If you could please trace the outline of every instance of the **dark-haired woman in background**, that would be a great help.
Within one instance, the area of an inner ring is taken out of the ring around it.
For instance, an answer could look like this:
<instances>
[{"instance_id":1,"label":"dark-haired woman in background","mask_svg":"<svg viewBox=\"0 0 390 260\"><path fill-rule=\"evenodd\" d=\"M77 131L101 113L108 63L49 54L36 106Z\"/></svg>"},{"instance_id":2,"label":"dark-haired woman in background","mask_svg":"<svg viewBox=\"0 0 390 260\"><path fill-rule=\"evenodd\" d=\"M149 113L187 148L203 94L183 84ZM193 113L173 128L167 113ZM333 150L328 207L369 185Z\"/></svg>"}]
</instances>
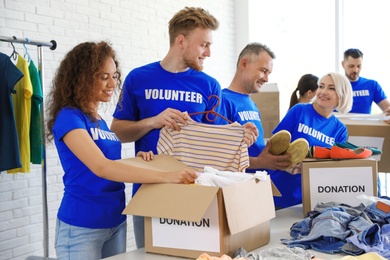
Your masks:
<instances>
[{"instance_id":1,"label":"dark-haired woman in background","mask_svg":"<svg viewBox=\"0 0 390 260\"><path fill-rule=\"evenodd\" d=\"M310 103L311 101L314 97L318 88L318 77L312 74L304 74L300 79L298 83L297 87L292 94L290 100L290 104L289 109L298 103ZM298 91L299 96L298 98L297 93Z\"/></svg>"}]
</instances>

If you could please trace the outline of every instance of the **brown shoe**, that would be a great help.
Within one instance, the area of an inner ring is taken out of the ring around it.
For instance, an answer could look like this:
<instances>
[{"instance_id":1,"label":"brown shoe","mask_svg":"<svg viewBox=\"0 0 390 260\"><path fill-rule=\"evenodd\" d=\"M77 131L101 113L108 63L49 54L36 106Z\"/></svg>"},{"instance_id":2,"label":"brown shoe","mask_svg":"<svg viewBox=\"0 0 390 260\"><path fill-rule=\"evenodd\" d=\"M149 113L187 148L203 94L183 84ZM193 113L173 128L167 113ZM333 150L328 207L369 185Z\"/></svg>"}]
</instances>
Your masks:
<instances>
[{"instance_id":1,"label":"brown shoe","mask_svg":"<svg viewBox=\"0 0 390 260\"><path fill-rule=\"evenodd\" d=\"M298 138L290 144L286 152L284 153L292 155L291 156L290 160L291 162L292 167L293 166L302 161L305 159L308 153L309 147L309 145L306 139L302 138Z\"/></svg>"},{"instance_id":2,"label":"brown shoe","mask_svg":"<svg viewBox=\"0 0 390 260\"><path fill-rule=\"evenodd\" d=\"M273 135L270 139L269 141L271 142L270 153L274 155L279 155L285 152L289 147L291 139L291 134L286 130L281 130Z\"/></svg>"}]
</instances>

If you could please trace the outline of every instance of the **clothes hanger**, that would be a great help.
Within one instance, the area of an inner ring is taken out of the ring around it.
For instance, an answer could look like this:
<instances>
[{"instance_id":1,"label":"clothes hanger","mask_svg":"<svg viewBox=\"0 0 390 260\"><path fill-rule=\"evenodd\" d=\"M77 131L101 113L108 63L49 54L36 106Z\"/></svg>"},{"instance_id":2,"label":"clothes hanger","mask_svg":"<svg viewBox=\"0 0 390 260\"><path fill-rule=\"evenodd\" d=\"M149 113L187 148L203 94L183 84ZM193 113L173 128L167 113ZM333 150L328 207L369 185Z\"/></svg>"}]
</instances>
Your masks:
<instances>
[{"instance_id":1,"label":"clothes hanger","mask_svg":"<svg viewBox=\"0 0 390 260\"><path fill-rule=\"evenodd\" d=\"M24 57L27 61L28 62L30 62L31 58L27 48L25 44L23 44L24 48L25 48L25 52ZM28 44L29 42L30 44L30 40L27 38L25 38Z\"/></svg>"},{"instance_id":2,"label":"clothes hanger","mask_svg":"<svg viewBox=\"0 0 390 260\"><path fill-rule=\"evenodd\" d=\"M18 56L18 52L17 52L13 43L14 42L10 42L11 46L13 47L13 51L10 56L10 58L11 58L16 61ZM17 38L14 36L12 37L16 40Z\"/></svg>"},{"instance_id":3,"label":"clothes hanger","mask_svg":"<svg viewBox=\"0 0 390 260\"><path fill-rule=\"evenodd\" d=\"M218 116L225 120L231 124L234 123L227 118L215 111L215 108L219 106L220 104L220 98L216 95L210 95L208 99L215 97L218 101L216 105L210 110L209 111L199 112L189 113L189 117L190 116L201 114L206 114L206 119L210 122L214 122L217 118ZM210 114L216 116L212 119L210 119L209 116Z\"/></svg>"},{"instance_id":4,"label":"clothes hanger","mask_svg":"<svg viewBox=\"0 0 390 260\"><path fill-rule=\"evenodd\" d=\"M16 61L18 56L18 52L16 51L15 47L11 41L12 48L13 46L13 51L10 56L10 58L11 58Z\"/></svg>"}]
</instances>

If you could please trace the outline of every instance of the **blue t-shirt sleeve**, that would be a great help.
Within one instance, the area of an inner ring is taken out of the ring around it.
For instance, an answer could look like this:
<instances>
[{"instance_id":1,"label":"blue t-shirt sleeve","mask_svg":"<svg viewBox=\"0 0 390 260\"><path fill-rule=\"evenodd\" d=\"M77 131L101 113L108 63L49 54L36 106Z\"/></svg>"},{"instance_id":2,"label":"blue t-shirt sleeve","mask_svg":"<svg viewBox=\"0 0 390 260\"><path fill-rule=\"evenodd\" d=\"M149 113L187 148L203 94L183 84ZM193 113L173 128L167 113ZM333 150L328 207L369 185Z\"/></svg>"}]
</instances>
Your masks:
<instances>
[{"instance_id":1,"label":"blue t-shirt sleeve","mask_svg":"<svg viewBox=\"0 0 390 260\"><path fill-rule=\"evenodd\" d=\"M58 114L53 127L53 133L56 139L62 141L62 138L69 132L75 129L86 129L86 123L80 111L75 109L69 108L63 108Z\"/></svg>"},{"instance_id":2,"label":"blue t-shirt sleeve","mask_svg":"<svg viewBox=\"0 0 390 260\"><path fill-rule=\"evenodd\" d=\"M387 97L381 86L380 86L378 82L374 81L374 90L375 88L374 102L378 104L379 103L385 99L387 98Z\"/></svg>"}]
</instances>

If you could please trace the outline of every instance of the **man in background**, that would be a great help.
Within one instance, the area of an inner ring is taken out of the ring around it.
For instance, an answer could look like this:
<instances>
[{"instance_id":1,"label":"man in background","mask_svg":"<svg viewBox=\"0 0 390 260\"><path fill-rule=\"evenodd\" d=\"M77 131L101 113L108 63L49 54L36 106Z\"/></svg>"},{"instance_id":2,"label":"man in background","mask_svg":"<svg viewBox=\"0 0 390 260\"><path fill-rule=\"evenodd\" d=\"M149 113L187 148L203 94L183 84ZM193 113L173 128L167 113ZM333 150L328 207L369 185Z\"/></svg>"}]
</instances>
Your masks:
<instances>
[{"instance_id":1,"label":"man in background","mask_svg":"<svg viewBox=\"0 0 390 260\"><path fill-rule=\"evenodd\" d=\"M357 113L370 114L371 112L372 103L375 102L384 113L389 114L390 112L390 102L387 97L382 88L378 82L374 80L365 78L359 76L362 67L363 59L363 53L358 49L350 48L352 49L347 49L344 53L344 58L342 62L342 67L344 68L346 77L348 78L351 83L353 91L353 105L352 109L349 113ZM386 121L390 124L390 119Z\"/></svg>"}]
</instances>

